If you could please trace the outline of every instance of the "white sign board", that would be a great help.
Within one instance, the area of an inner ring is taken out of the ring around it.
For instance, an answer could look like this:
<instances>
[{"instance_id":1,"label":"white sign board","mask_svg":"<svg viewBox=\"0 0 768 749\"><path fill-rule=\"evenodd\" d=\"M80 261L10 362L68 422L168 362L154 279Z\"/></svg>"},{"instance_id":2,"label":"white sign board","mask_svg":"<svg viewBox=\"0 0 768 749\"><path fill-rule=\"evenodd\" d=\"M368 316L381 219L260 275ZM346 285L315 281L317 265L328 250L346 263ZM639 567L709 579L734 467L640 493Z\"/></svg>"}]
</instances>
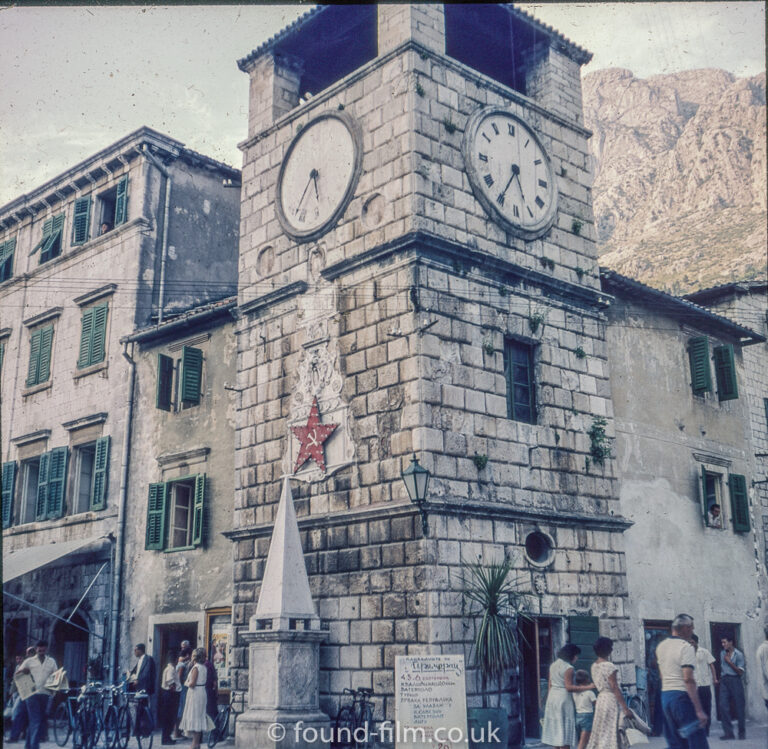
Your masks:
<instances>
[{"instance_id":1,"label":"white sign board","mask_svg":"<svg viewBox=\"0 0 768 749\"><path fill-rule=\"evenodd\" d=\"M415 749L423 747L434 749L467 749L467 716L464 655L428 655L424 656L397 656L395 667L396 732L395 739L396 749Z\"/></svg>"}]
</instances>

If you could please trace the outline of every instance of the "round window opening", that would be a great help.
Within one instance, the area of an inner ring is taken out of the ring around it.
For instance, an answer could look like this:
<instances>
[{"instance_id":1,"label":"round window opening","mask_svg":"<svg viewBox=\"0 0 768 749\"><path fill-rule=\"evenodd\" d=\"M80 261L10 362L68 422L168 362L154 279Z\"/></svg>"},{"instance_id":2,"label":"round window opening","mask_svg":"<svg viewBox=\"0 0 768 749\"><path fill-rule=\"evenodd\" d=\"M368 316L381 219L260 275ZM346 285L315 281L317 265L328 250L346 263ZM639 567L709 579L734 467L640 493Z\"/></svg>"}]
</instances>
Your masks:
<instances>
[{"instance_id":1,"label":"round window opening","mask_svg":"<svg viewBox=\"0 0 768 749\"><path fill-rule=\"evenodd\" d=\"M553 541L549 536L541 532L538 531L528 534L525 540L525 550L528 560L533 564L539 566L546 566L551 562L554 554Z\"/></svg>"}]
</instances>

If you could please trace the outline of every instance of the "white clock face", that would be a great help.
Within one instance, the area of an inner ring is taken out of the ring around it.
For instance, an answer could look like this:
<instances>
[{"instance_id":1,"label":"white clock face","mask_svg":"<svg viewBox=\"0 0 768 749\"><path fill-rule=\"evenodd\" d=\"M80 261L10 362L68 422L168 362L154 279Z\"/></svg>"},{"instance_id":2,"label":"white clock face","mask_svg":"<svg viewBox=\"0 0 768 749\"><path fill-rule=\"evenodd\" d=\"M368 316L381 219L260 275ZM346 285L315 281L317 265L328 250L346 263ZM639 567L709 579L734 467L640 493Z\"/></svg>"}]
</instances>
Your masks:
<instances>
[{"instance_id":1,"label":"white clock face","mask_svg":"<svg viewBox=\"0 0 768 749\"><path fill-rule=\"evenodd\" d=\"M361 167L361 158L351 119L333 111L322 115L305 126L290 145L278 177L277 215L285 231L294 238L307 240L315 238L329 229L342 213L353 193Z\"/></svg>"},{"instance_id":2,"label":"white clock face","mask_svg":"<svg viewBox=\"0 0 768 749\"><path fill-rule=\"evenodd\" d=\"M504 110L496 109L483 109L470 118L464 139L464 156L469 178L476 196L489 214L500 221L508 230L528 240L540 236L549 229L555 217L557 205L557 192L554 175L548 156L536 135L521 119Z\"/></svg>"}]
</instances>

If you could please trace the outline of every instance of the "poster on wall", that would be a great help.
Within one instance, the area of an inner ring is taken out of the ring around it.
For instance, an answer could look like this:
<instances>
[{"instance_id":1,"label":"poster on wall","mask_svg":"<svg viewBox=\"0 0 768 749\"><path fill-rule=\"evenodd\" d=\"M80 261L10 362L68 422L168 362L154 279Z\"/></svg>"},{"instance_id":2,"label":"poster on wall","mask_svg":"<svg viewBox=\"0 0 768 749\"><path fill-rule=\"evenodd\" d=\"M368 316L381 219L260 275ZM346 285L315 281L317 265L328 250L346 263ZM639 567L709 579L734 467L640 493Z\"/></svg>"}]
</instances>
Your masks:
<instances>
[{"instance_id":1,"label":"poster on wall","mask_svg":"<svg viewBox=\"0 0 768 749\"><path fill-rule=\"evenodd\" d=\"M223 614L210 617L208 650L217 674L219 689L229 689L231 684L230 679L229 647L231 623L229 614Z\"/></svg>"}]
</instances>

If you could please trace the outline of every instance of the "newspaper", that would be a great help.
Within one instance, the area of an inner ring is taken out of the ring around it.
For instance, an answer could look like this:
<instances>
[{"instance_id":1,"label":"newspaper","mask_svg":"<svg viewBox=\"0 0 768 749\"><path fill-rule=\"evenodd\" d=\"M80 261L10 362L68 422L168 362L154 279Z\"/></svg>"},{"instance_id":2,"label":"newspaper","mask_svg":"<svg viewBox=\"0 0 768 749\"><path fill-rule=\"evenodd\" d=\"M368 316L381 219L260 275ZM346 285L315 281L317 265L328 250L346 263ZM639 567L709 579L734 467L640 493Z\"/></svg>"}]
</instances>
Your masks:
<instances>
[{"instance_id":1,"label":"newspaper","mask_svg":"<svg viewBox=\"0 0 768 749\"><path fill-rule=\"evenodd\" d=\"M30 674L18 673L13 676L19 695L23 701L29 698L36 690L33 678Z\"/></svg>"},{"instance_id":2,"label":"newspaper","mask_svg":"<svg viewBox=\"0 0 768 749\"><path fill-rule=\"evenodd\" d=\"M45 689L56 691L59 690L69 690L69 683L65 669L62 667L52 673L46 682L44 686Z\"/></svg>"}]
</instances>

